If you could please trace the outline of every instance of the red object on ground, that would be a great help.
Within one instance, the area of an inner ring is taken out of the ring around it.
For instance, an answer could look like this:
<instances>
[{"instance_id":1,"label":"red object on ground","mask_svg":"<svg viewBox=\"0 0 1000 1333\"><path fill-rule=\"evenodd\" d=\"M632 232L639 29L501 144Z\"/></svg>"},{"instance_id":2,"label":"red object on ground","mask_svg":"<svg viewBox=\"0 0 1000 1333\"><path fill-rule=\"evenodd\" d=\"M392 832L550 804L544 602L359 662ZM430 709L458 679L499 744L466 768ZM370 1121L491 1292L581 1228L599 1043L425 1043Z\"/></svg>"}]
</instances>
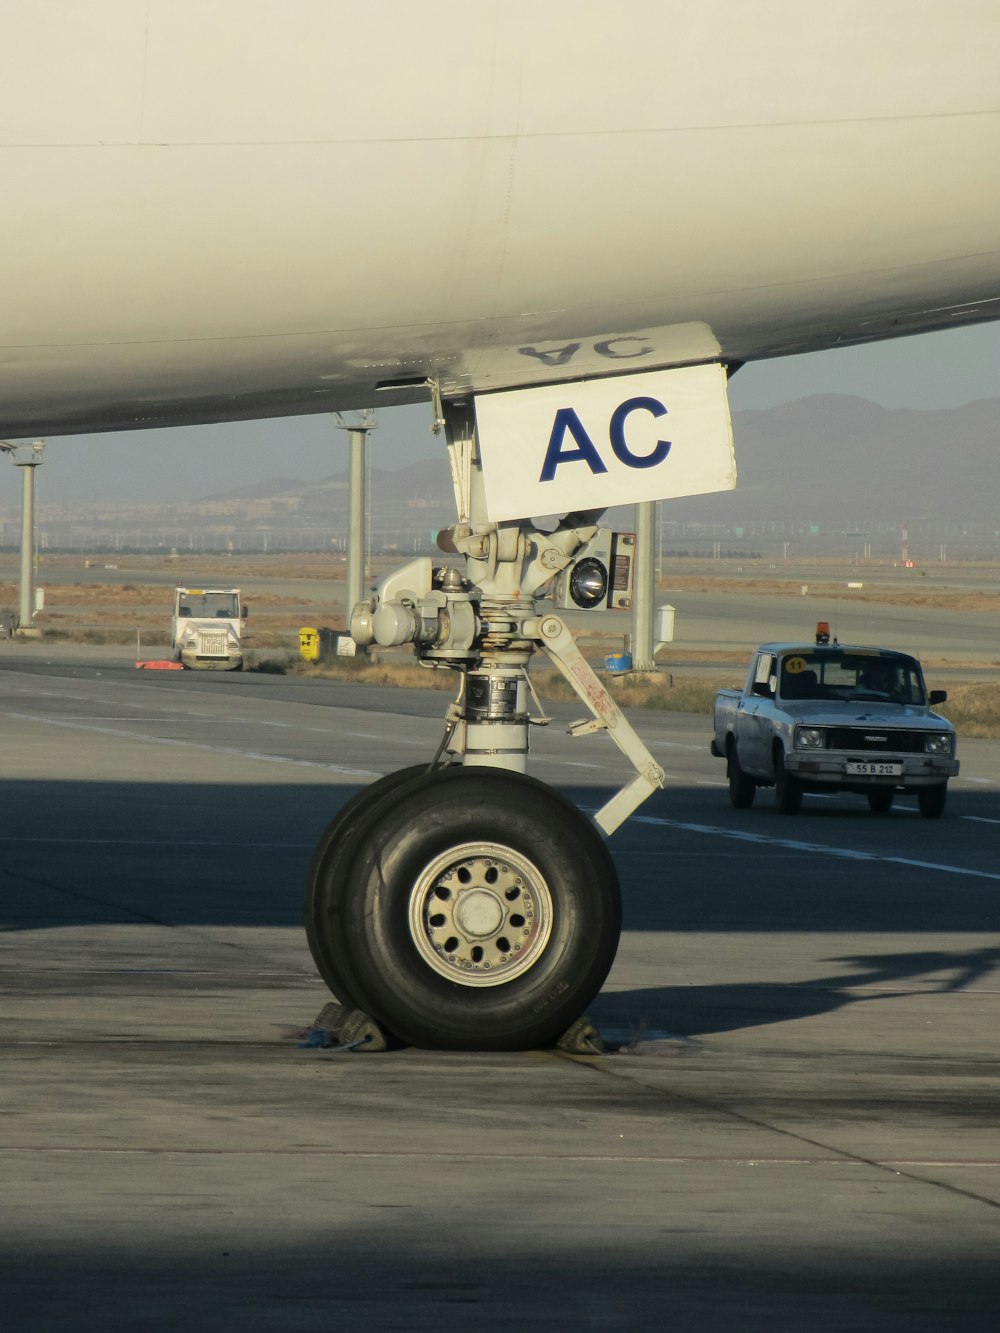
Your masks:
<instances>
[{"instance_id":1,"label":"red object on ground","mask_svg":"<svg viewBox=\"0 0 1000 1333\"><path fill-rule=\"evenodd\" d=\"M165 660L156 660L152 661L136 661L136 669L177 670L183 670L182 664L178 662Z\"/></svg>"}]
</instances>

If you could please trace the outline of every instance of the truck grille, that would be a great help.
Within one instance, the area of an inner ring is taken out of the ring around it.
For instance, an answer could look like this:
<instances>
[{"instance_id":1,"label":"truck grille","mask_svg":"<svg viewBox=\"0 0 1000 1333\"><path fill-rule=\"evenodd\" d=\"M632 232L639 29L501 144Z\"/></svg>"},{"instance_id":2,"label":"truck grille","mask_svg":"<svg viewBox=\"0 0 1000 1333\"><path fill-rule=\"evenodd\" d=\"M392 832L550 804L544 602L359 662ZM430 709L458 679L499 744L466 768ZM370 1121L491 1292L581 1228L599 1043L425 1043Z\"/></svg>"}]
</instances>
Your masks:
<instances>
[{"instance_id":1,"label":"truck grille","mask_svg":"<svg viewBox=\"0 0 1000 1333\"><path fill-rule=\"evenodd\" d=\"M198 648L198 656L205 656L224 657L228 655L228 636L224 631L203 633L199 635Z\"/></svg>"},{"instance_id":2,"label":"truck grille","mask_svg":"<svg viewBox=\"0 0 1000 1333\"><path fill-rule=\"evenodd\" d=\"M882 729L877 727L853 727L829 728L827 735L827 747L831 749L872 752L924 753L925 736L924 732Z\"/></svg>"}]
</instances>

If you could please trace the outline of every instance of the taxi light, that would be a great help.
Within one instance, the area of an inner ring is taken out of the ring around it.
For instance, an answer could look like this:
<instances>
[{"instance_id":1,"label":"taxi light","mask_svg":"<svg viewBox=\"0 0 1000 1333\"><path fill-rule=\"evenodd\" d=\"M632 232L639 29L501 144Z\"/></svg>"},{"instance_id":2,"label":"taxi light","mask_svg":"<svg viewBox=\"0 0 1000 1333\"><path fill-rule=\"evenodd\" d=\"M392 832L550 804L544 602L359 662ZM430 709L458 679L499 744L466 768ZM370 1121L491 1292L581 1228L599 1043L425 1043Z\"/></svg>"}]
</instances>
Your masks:
<instances>
[{"instance_id":1,"label":"taxi light","mask_svg":"<svg viewBox=\"0 0 1000 1333\"><path fill-rule=\"evenodd\" d=\"M609 529L598 529L595 535L576 552L572 561L560 574L554 583L553 602L558 609L572 610L628 609L633 605L635 537L632 533L614 532Z\"/></svg>"},{"instance_id":2,"label":"taxi light","mask_svg":"<svg viewBox=\"0 0 1000 1333\"><path fill-rule=\"evenodd\" d=\"M606 601L608 586L608 570L598 559L591 557L577 563L570 574L569 583L569 593L576 606L582 609L593 609Z\"/></svg>"},{"instance_id":3,"label":"taxi light","mask_svg":"<svg viewBox=\"0 0 1000 1333\"><path fill-rule=\"evenodd\" d=\"M795 729L794 747L797 749L810 750L824 749L826 742L826 734L824 729L819 727L800 726Z\"/></svg>"}]
</instances>

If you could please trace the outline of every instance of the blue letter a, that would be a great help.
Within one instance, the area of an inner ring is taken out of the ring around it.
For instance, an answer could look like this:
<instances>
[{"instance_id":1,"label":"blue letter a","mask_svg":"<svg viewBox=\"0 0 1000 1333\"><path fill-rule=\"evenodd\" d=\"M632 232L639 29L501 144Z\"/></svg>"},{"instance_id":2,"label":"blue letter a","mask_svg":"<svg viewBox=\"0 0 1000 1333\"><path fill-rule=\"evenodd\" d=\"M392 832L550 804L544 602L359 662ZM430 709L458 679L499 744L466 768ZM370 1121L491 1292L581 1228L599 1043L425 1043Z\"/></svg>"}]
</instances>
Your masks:
<instances>
[{"instance_id":1,"label":"blue letter a","mask_svg":"<svg viewBox=\"0 0 1000 1333\"><path fill-rule=\"evenodd\" d=\"M554 479L557 466L568 461L585 460L594 474L606 473L607 469L574 410L570 408L557 409L539 481L550 481ZM564 449L563 445L567 431L572 435L578 446L574 449Z\"/></svg>"}]
</instances>

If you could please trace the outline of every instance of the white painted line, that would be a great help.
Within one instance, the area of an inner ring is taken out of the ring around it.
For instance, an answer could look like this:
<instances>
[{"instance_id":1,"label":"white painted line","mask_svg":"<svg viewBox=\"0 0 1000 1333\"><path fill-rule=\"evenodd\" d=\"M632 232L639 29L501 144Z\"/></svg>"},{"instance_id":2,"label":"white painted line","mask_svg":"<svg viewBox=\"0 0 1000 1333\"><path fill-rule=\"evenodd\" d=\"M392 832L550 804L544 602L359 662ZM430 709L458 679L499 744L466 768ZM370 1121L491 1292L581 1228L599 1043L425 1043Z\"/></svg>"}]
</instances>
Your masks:
<instances>
[{"instance_id":1,"label":"white painted line","mask_svg":"<svg viewBox=\"0 0 1000 1333\"><path fill-rule=\"evenodd\" d=\"M946 873L996 880L1000 880L1000 875L988 872L945 864L933 863L902 857L875 858L893 863L923 869L942 871Z\"/></svg>"},{"instance_id":2,"label":"white painted line","mask_svg":"<svg viewBox=\"0 0 1000 1333\"><path fill-rule=\"evenodd\" d=\"M381 775L376 771L243 750L233 747L221 747L173 738L152 736L116 728L78 724L60 719L6 712L5 716L18 720L136 741L146 744L163 745L178 748L194 749L199 751L257 761L313 768L344 775L375 778Z\"/></svg>"},{"instance_id":3,"label":"white painted line","mask_svg":"<svg viewBox=\"0 0 1000 1333\"><path fill-rule=\"evenodd\" d=\"M315 843L263 842L248 842L241 838L235 841L168 840L105 838L22 837L0 835L0 845L17 844L54 844L100 846L110 846L118 848L135 847L173 847L221 848L231 852L235 844L240 848L273 849L300 849L313 847Z\"/></svg>"},{"instance_id":4,"label":"white painted line","mask_svg":"<svg viewBox=\"0 0 1000 1333\"><path fill-rule=\"evenodd\" d=\"M678 821L650 816L632 815L633 822L676 829L789 850L841 859L889 863L1000 882L1000 874L952 865L924 862L902 857L890 856L809 842L778 838L750 831Z\"/></svg>"},{"instance_id":5,"label":"white painted line","mask_svg":"<svg viewBox=\"0 0 1000 1333\"><path fill-rule=\"evenodd\" d=\"M93 697L68 693L36 690L19 687L12 692L30 696L33 699L48 698L86 702L93 702ZM151 711L157 713L179 716L183 719L209 717L213 716L211 712L182 707L174 707L164 704L156 704ZM117 705L122 708L149 711L148 701L135 701L123 700Z\"/></svg>"},{"instance_id":6,"label":"white painted line","mask_svg":"<svg viewBox=\"0 0 1000 1333\"><path fill-rule=\"evenodd\" d=\"M417 746L426 749L428 742L422 739L405 737L397 734L391 737L393 745L402 745ZM376 734L352 732L345 732L347 736L356 739L369 739L380 742L385 742L388 738L384 735L380 736ZM431 719L409 719L413 721L431 721ZM331 729L329 734L335 734L335 729ZM434 730L439 733L440 724ZM310 731L315 730L310 727Z\"/></svg>"},{"instance_id":7,"label":"white painted line","mask_svg":"<svg viewBox=\"0 0 1000 1333\"><path fill-rule=\"evenodd\" d=\"M994 819L983 817L965 815L960 817L971 822L979 822L996 825L996 824L1000 824L1000 819Z\"/></svg>"}]
</instances>

